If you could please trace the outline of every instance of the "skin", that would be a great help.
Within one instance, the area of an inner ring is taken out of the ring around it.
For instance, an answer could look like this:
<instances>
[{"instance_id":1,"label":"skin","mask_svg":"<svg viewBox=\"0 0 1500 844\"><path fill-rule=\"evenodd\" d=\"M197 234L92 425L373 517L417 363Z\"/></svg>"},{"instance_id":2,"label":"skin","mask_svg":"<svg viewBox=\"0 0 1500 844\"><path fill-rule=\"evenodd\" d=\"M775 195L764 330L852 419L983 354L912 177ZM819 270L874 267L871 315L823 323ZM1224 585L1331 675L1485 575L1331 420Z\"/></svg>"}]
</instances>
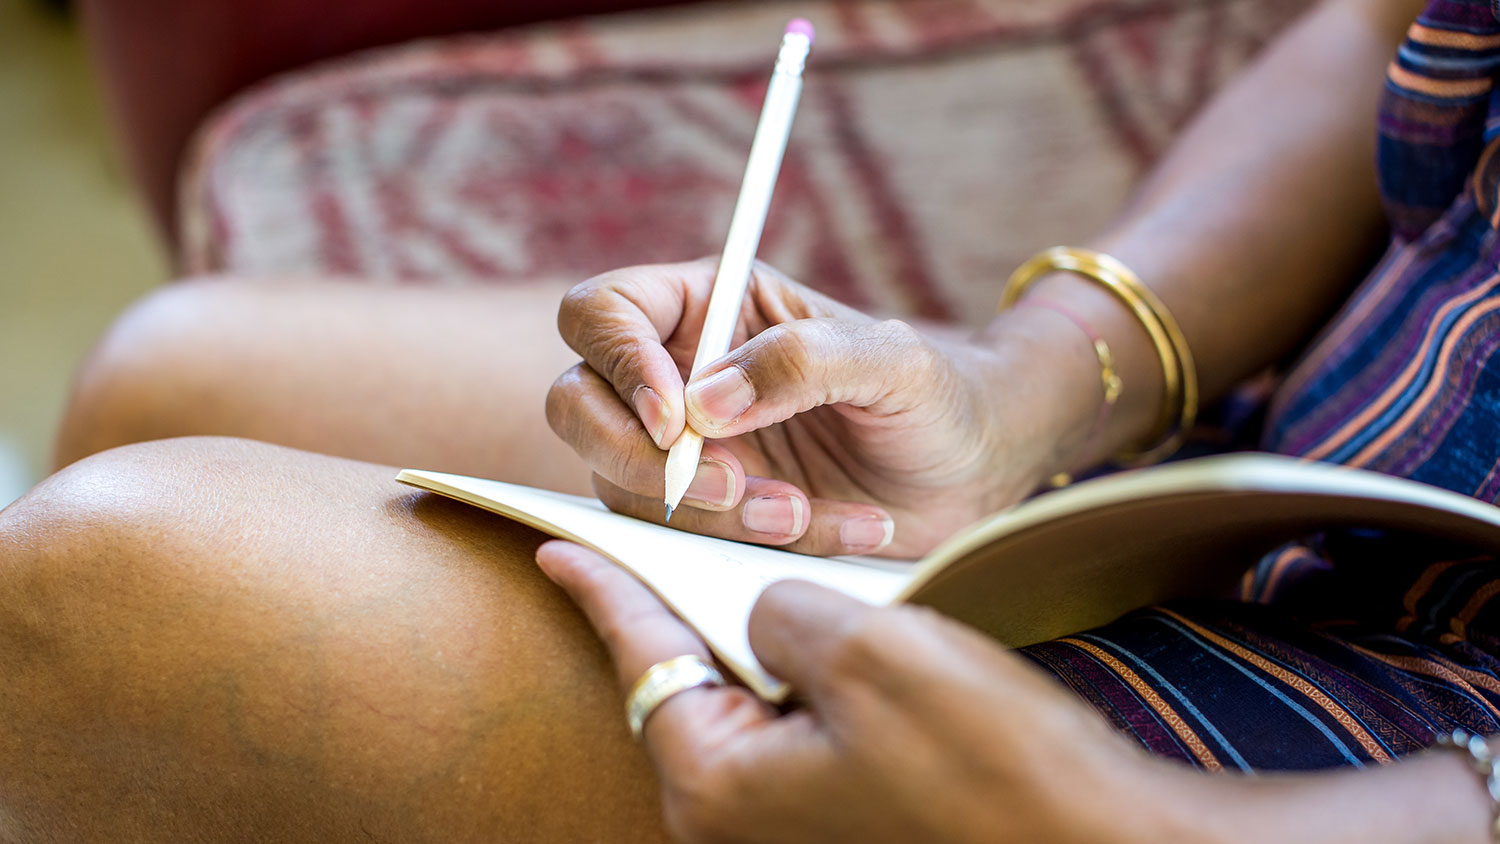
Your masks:
<instances>
[{"instance_id":1,"label":"skin","mask_svg":"<svg viewBox=\"0 0 1500 844\"><path fill-rule=\"evenodd\" d=\"M541 281L519 288L393 287L326 279L197 279L165 288L133 306L108 332L79 372L58 438L55 462L58 468L114 446L175 436L234 435L360 460L474 474L582 494L589 492L589 471L570 449L548 434L542 404L553 379L577 360L552 327L557 303L573 283ZM412 325L442 326L441 333L414 333ZM507 365L497 380L497 363L518 359L526 365Z\"/></svg>"},{"instance_id":2,"label":"skin","mask_svg":"<svg viewBox=\"0 0 1500 844\"><path fill-rule=\"evenodd\" d=\"M647 719L644 738L662 785L665 817L675 839L685 842L1141 842L1362 842L1487 840L1488 809L1478 780L1453 753L1427 754L1375 772L1247 777L1202 775L1151 758L1110 730L1086 707L1035 669L972 630L915 607L874 608L813 584L785 581L768 587L750 617L750 642L763 665L796 687L805 704L784 716L738 687L692 689L668 699ZM704 645L638 583L590 550L554 540L538 550L538 563L579 603L610 649L623 688L657 662L682 654L708 655Z\"/></svg>"},{"instance_id":3,"label":"skin","mask_svg":"<svg viewBox=\"0 0 1500 844\"><path fill-rule=\"evenodd\" d=\"M664 841L1038 841L1482 841L1487 809L1476 778L1454 754L1425 755L1381 771L1263 778L1205 777L1150 758L1107 729L1090 710L1010 654L962 627L910 608L873 609L803 583L778 585L757 606L750 633L758 656L802 690L808 705L783 717L739 689L694 690L667 701L647 722L647 756L628 738L614 688L665 656L702 652L702 645L635 582L581 548L543 538L506 520L394 485L393 469L233 439L179 439L114 449L63 470L0 514L0 830L3 842ZM578 600L586 619L538 571L531 558Z\"/></svg>"},{"instance_id":4,"label":"skin","mask_svg":"<svg viewBox=\"0 0 1500 844\"><path fill-rule=\"evenodd\" d=\"M598 840L669 832L686 841L845 840L1484 840L1487 805L1475 778L1453 754L1425 755L1384 770L1246 780L1191 775L1140 755L1077 702L984 639L914 610L873 610L799 584L769 590L751 627L758 654L806 695L806 707L780 716L735 690L692 690L663 706L647 729L664 814L640 756L624 738L604 659L583 626L524 564L538 538L496 521L390 491L388 469L248 445L157 443L82 461L3 514L0 588L7 684L0 693L0 828L14 840L278 839ZM1113 346L1127 388L1106 432L1091 446L1098 368L1083 335L1064 317L1024 304L962 343L851 312L763 269L741 326L746 345L683 386L683 351L704 293L700 264L627 270L591 281L564 299L561 332L587 365L571 369L547 393L548 418L581 463L513 415L548 391L511 366L497 384L493 360L545 347L534 315L496 291L247 290L226 284L158 297L121 324L82 376L58 453L63 463L121 441L199 432L246 434L340 454L564 487L592 471L602 497L627 513L660 501L660 446L689 419L715 440L707 454L735 478L735 495L691 501L681 527L822 553L853 549L843 526L890 518L895 535L882 553L925 551L972 500L990 508L1016 499L1052 470L1086 465L1147 436L1161 398L1155 353L1128 313L1087 283L1056 275L1038 291L1082 314ZM1209 396L1291 352L1328 313L1379 240L1379 208L1368 161L1380 72L1419 2L1328 0L1288 34L1190 129L1113 229L1093 240L1147 277L1184 327ZM548 544L539 561L587 612L628 684L650 663L702 647L630 581L577 548ZM805 517L783 531L752 537L746 503L767 496L798 499ZM709 378L732 370L749 383L750 406L716 411ZM402 337L414 316L443 320L443 338ZM983 472L951 459L956 443L984 454ZM421 402L466 413L416 414ZM640 405L643 384L662 401Z\"/></svg>"},{"instance_id":5,"label":"skin","mask_svg":"<svg viewBox=\"0 0 1500 844\"><path fill-rule=\"evenodd\" d=\"M565 297L558 317L563 337L585 360L560 377L547 397L548 421L595 471L595 492L614 510L661 523L666 451L688 422L709 438L685 507L671 522L681 529L821 554L882 552L917 556L954 531L1014 501L1035 486L1053 464L1053 430L1056 383L1025 363L1046 341L1019 319L1000 350L930 338L902 321L870 318L760 266L751 276L733 353L698 374L684 395L683 375L692 363L716 268L711 261L634 269L610 273L580 285Z\"/></svg>"},{"instance_id":6,"label":"skin","mask_svg":"<svg viewBox=\"0 0 1500 844\"><path fill-rule=\"evenodd\" d=\"M663 841L654 778L625 726L604 651L567 599L537 571L532 555L543 537L504 520L394 484L395 469L238 440L180 439L121 448L76 463L0 513L0 836L8 844L111 842L298 842Z\"/></svg>"},{"instance_id":7,"label":"skin","mask_svg":"<svg viewBox=\"0 0 1500 844\"><path fill-rule=\"evenodd\" d=\"M1272 44L1246 73L1220 93L1181 135L1110 229L1084 243L1120 258L1151 285L1180 324L1195 359L1205 397L1212 397L1296 353L1329 317L1385 246L1388 238L1373 171L1376 112L1386 68L1407 28L1426 4L1420 0L1324 0ZM1094 286L1066 274L1038 283L1036 293L1065 302L1109 341L1126 388L1108 426L1092 451L1077 440L1076 465L1090 466L1122 448L1140 444L1151 430L1162 396L1158 357L1144 332L1119 303ZM1096 368L1085 345L1080 359Z\"/></svg>"}]
</instances>

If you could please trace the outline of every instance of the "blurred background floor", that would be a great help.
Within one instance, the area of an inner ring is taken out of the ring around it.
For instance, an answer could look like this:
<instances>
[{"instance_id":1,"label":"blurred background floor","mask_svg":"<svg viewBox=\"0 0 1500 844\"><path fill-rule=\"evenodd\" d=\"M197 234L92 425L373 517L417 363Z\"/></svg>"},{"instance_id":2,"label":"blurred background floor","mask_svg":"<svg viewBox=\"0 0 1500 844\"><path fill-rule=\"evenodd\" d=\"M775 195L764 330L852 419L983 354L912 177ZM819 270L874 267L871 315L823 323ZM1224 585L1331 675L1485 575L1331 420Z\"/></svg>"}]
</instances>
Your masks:
<instances>
[{"instance_id":1,"label":"blurred background floor","mask_svg":"<svg viewBox=\"0 0 1500 844\"><path fill-rule=\"evenodd\" d=\"M0 507L5 505L46 474L54 432L73 370L109 322L124 306L166 278L166 264L113 146L100 98L76 27L28 0L0 0Z\"/></svg>"}]
</instances>

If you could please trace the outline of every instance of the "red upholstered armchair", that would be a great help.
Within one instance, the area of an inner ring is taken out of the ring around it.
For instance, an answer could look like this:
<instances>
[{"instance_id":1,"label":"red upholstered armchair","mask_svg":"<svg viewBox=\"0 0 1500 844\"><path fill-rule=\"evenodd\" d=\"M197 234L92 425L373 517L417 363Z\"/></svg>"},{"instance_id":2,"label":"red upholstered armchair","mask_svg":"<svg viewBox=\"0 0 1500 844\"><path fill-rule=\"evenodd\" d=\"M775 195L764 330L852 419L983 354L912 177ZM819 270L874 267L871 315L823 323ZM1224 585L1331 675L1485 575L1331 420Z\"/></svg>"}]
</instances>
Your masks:
<instances>
[{"instance_id":1,"label":"red upholstered armchair","mask_svg":"<svg viewBox=\"0 0 1500 844\"><path fill-rule=\"evenodd\" d=\"M208 112L247 86L274 74L367 48L459 32L490 30L542 21L678 3L687 0L550 0L541 3L510 0L119 0L83 0L80 4L88 38L130 162L162 233L173 236L175 177L188 140Z\"/></svg>"},{"instance_id":2,"label":"red upholstered armchair","mask_svg":"<svg viewBox=\"0 0 1500 844\"><path fill-rule=\"evenodd\" d=\"M1106 225L1144 169L1195 110L1309 0L756 0L752 2L565 0L542 4L471 0L373 0L315 3L291 0L83 0L85 18L132 160L183 273L352 276L379 282L522 284L540 278L582 279L612 267L709 255L721 246L778 36L788 18L806 16L819 28L803 98L760 256L855 307L888 314L977 323L991 311L998 282L1036 248L1084 237ZM654 6L605 16L597 11Z\"/></svg>"}]
</instances>

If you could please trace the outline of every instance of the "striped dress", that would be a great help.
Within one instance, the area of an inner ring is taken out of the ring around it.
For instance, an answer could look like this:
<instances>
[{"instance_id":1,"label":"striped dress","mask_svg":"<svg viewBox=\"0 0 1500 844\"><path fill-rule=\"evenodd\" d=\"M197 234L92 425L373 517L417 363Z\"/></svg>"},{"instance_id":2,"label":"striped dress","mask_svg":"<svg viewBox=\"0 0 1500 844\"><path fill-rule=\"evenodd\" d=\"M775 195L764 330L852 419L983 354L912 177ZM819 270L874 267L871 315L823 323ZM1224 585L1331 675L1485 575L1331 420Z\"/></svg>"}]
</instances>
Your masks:
<instances>
[{"instance_id":1,"label":"striped dress","mask_svg":"<svg viewBox=\"0 0 1500 844\"><path fill-rule=\"evenodd\" d=\"M1500 571L1495 558L1413 537L1341 530L1272 553L1246 576L1241 601L1191 600L1137 611L1106 627L1025 649L1025 653L1154 753L1207 769L1282 770L1383 763L1432 744L1436 734L1459 726L1486 735L1500 732ZM1500 197L1500 17L1490 0L1436 0L1418 17L1390 67L1379 118L1378 175L1393 234L1389 251L1276 391L1262 445L1269 450L1405 476L1494 502L1500 497Z\"/></svg>"}]
</instances>

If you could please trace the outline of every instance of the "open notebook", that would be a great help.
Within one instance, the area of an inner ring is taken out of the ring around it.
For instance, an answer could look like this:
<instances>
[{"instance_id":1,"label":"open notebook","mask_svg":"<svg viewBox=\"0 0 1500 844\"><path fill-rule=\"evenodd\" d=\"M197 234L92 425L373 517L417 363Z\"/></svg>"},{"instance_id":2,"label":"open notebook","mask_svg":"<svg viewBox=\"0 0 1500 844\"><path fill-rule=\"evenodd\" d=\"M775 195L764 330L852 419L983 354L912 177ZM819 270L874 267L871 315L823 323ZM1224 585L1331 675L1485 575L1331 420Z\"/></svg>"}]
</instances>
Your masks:
<instances>
[{"instance_id":1,"label":"open notebook","mask_svg":"<svg viewBox=\"0 0 1500 844\"><path fill-rule=\"evenodd\" d=\"M1107 476L1034 498L963 530L919 562L900 562L867 557L819 558L691 534L610 512L595 500L464 476L405 469L396 480L501 514L553 535L589 546L633 573L703 637L718 658L758 695L778 702L788 690L757 663L746 638L749 612L762 590L775 580L794 578L820 583L874 604L905 602L927 605L1016 647L1103 624L1131 609L1173 597L1224 593L1256 557L1283 542L1329 526L1354 526L1414 531L1477 547L1500 548L1500 508L1436 487L1360 470L1263 454L1241 454L1197 459Z\"/></svg>"}]
</instances>

